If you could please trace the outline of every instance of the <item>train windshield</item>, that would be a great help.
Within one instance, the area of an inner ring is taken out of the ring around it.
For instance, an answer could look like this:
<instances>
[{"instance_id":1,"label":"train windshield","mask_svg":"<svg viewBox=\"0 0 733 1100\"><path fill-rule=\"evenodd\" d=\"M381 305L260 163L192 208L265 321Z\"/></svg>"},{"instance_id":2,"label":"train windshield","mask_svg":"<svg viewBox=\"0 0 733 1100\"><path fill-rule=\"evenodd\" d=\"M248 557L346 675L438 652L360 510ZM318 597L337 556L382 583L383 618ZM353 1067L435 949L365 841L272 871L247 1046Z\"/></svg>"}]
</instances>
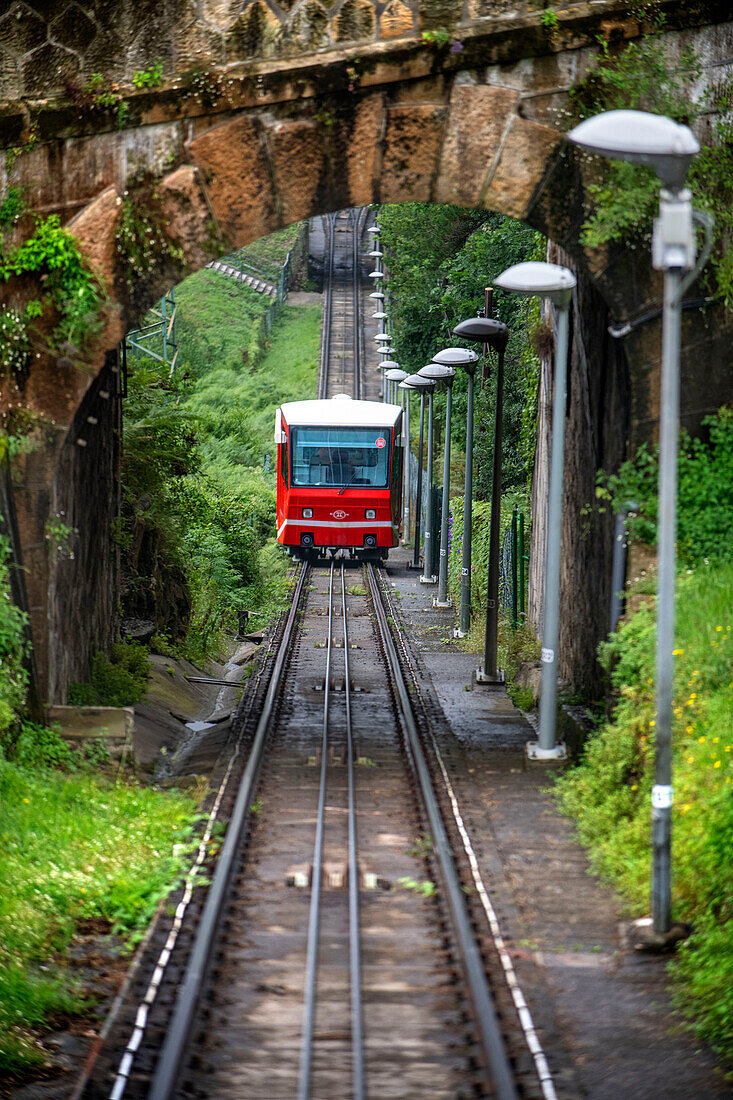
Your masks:
<instances>
[{"instance_id":1,"label":"train windshield","mask_svg":"<svg viewBox=\"0 0 733 1100\"><path fill-rule=\"evenodd\" d=\"M290 434L292 452L291 485L296 486L365 485L384 488L389 484L391 430L383 428L340 428L292 427Z\"/></svg>"}]
</instances>

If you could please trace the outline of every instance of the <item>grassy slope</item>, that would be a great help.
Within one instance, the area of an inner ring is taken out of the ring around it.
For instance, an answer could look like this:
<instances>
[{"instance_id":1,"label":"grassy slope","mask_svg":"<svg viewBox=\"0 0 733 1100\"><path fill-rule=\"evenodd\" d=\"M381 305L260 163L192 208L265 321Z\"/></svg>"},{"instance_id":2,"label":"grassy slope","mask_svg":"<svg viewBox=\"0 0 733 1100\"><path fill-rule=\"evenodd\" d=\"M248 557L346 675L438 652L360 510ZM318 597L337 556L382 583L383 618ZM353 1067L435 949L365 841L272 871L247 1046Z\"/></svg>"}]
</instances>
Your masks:
<instances>
[{"instance_id":1,"label":"grassy slope","mask_svg":"<svg viewBox=\"0 0 733 1100\"><path fill-rule=\"evenodd\" d=\"M674 751L673 883L675 916L693 923L697 932L673 964L680 1002L690 1015L699 1034L729 1059L733 1059L733 864L729 856L733 846L733 563L719 563L681 575L677 600L677 639L673 737ZM590 740L583 762L558 782L562 807L576 818L581 837L590 850L595 867L625 893L637 913L647 912L650 880L650 798L653 775L655 719L654 680L654 609L644 606L625 623L606 649L617 700L613 720L603 725Z\"/></svg>"},{"instance_id":2,"label":"grassy slope","mask_svg":"<svg viewBox=\"0 0 733 1100\"><path fill-rule=\"evenodd\" d=\"M77 920L99 917L107 919L123 934L146 924L159 898L165 895L180 873L196 813L195 801L177 792L160 792L102 778L96 772L58 771L39 762L45 757L69 768L74 764L69 749L47 730L24 735L19 760L8 761L0 755L0 803L3 809L0 830L0 1007L0 1074L13 1076L44 1060L42 1047L29 1027L38 1027L55 1014L83 1008L74 973L65 964L66 952Z\"/></svg>"},{"instance_id":3,"label":"grassy slope","mask_svg":"<svg viewBox=\"0 0 733 1100\"><path fill-rule=\"evenodd\" d=\"M197 380L184 406L199 419L204 473L226 492L239 500L244 522L253 510L270 512L272 536L259 552L259 582L247 588L246 605L252 614L251 624L261 624L280 611L285 590L286 561L275 545L274 413L281 402L316 395L321 306L297 307L285 304L274 325L263 357L258 360L248 350L253 325L272 301L213 271L204 271L184 283L178 295L181 323L179 339L181 365L189 365ZM271 473L263 473L263 454L271 454ZM220 604L228 602L226 592L221 593Z\"/></svg>"},{"instance_id":4,"label":"grassy slope","mask_svg":"<svg viewBox=\"0 0 733 1100\"><path fill-rule=\"evenodd\" d=\"M285 262L287 255L294 247L298 239L299 223L295 223L246 246L245 253L253 257L262 259L270 264L281 266Z\"/></svg>"}]
</instances>

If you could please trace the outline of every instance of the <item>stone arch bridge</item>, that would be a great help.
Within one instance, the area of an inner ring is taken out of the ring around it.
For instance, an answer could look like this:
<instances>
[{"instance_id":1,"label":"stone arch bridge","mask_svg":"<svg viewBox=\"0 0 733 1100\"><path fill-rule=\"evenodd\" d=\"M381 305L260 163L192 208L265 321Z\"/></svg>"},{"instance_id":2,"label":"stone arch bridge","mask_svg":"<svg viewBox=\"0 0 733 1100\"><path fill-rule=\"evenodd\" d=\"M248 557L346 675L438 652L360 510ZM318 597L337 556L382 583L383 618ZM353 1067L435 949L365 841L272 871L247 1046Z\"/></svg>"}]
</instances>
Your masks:
<instances>
[{"instance_id":1,"label":"stone arch bridge","mask_svg":"<svg viewBox=\"0 0 733 1100\"><path fill-rule=\"evenodd\" d=\"M81 355L40 341L23 380L0 379L0 411L36 443L14 460L15 542L22 565L42 697L63 702L67 682L85 675L91 650L112 637L116 608L116 562L108 532L118 508L119 340L163 291L216 256L312 214L377 202L432 201L493 209L539 227L579 273L568 404L564 600L561 670L574 684L592 686L594 645L605 630L610 536L607 520L597 516L589 533L580 520L580 507L592 498L595 469L616 467L630 441L652 436L657 413L658 326L638 330L622 345L606 336L607 321L636 315L660 293L643 260L617 251L586 255L577 242L585 205L584 170L563 145L560 122L571 88L583 77L601 41L618 44L645 32L632 0L549 1L507 0L124 0L112 5L99 0L11 0L0 13L0 146L7 151L0 173L0 201L12 192L23 194L30 211L6 235L6 246L32 232L32 214L59 214L106 285L103 331ZM693 43L704 63L703 83L719 81L733 57L733 24L723 0L660 0L672 57ZM704 318L687 318L684 415L689 427L731 395L724 359L730 326L713 310ZM170 247L133 268L115 238L124 213L161 228ZM0 304L22 306L43 291L26 276L0 286ZM549 409L542 404L535 489L540 519ZM49 519L74 529L73 556L48 539ZM701 381L696 366L704 355L713 366Z\"/></svg>"}]
</instances>

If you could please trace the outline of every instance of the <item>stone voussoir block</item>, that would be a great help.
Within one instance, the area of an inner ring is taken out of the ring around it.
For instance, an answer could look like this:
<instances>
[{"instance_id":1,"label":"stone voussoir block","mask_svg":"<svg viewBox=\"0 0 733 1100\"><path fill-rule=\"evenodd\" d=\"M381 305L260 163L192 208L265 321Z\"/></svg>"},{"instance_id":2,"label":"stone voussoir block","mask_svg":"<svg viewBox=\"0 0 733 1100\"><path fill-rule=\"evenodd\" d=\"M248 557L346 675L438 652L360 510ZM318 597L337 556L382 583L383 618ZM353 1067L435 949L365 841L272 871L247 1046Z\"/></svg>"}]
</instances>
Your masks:
<instances>
[{"instance_id":1,"label":"stone voussoir block","mask_svg":"<svg viewBox=\"0 0 733 1100\"><path fill-rule=\"evenodd\" d=\"M269 167L264 151L259 123L248 116L243 115L199 134L187 146L189 156L203 172L210 202L220 227L235 246L240 246L267 235L278 227L274 209Z\"/></svg>"},{"instance_id":2,"label":"stone voussoir block","mask_svg":"<svg viewBox=\"0 0 733 1100\"><path fill-rule=\"evenodd\" d=\"M442 151L440 171L436 192L436 201L455 203L468 207L478 205L489 168L494 162L500 149L502 138L513 116L520 95L512 89L485 85L456 84L452 90L446 136Z\"/></svg>"},{"instance_id":3,"label":"stone voussoir block","mask_svg":"<svg viewBox=\"0 0 733 1100\"><path fill-rule=\"evenodd\" d=\"M500 157L483 198L483 206L518 219L524 219L528 214L538 187L547 174L563 136L553 128L516 116L504 140Z\"/></svg>"},{"instance_id":4,"label":"stone voussoir block","mask_svg":"<svg viewBox=\"0 0 733 1100\"><path fill-rule=\"evenodd\" d=\"M367 205L375 201L375 189L379 166L379 151L384 121L384 95L379 94L366 97L359 105L355 113L354 122L348 142L347 155L347 172L350 201L353 206Z\"/></svg>"},{"instance_id":5,"label":"stone voussoir block","mask_svg":"<svg viewBox=\"0 0 733 1100\"><path fill-rule=\"evenodd\" d=\"M446 109L443 105L417 104L396 106L388 109L380 187L380 202L432 201L433 181L438 163L445 124Z\"/></svg>"},{"instance_id":6,"label":"stone voussoir block","mask_svg":"<svg viewBox=\"0 0 733 1100\"><path fill-rule=\"evenodd\" d=\"M322 127L312 120L298 120L290 122L278 122L267 130L267 140L274 169L276 190L279 197L283 224L289 224L302 220L314 212L319 189L325 173L325 147Z\"/></svg>"},{"instance_id":7,"label":"stone voussoir block","mask_svg":"<svg viewBox=\"0 0 733 1100\"><path fill-rule=\"evenodd\" d=\"M207 229L210 213L197 168L192 165L183 165L164 178L159 185L160 201L168 233L183 249L187 263L194 269L204 266L211 257L203 243L209 235Z\"/></svg>"}]
</instances>

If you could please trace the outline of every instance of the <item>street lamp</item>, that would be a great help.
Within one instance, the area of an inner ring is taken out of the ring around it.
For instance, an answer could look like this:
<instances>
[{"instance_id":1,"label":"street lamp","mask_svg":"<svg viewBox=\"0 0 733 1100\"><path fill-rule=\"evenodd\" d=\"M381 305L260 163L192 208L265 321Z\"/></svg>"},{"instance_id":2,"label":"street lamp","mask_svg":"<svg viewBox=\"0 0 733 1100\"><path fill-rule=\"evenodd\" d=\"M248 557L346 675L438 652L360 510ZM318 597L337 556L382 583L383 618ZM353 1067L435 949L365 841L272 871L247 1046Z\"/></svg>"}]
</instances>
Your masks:
<instances>
[{"instance_id":1,"label":"street lamp","mask_svg":"<svg viewBox=\"0 0 733 1100\"><path fill-rule=\"evenodd\" d=\"M556 664L559 629L559 597L565 413L569 310L576 279L568 269L552 264L540 262L527 262L510 267L494 280L496 287L525 296L538 296L549 300L557 308L557 331L554 384L547 552L545 574L543 642L541 653L542 677L540 708L540 729L538 741L528 742L527 753L530 760L565 759L566 753L565 744L556 744L557 672Z\"/></svg>"},{"instance_id":2,"label":"street lamp","mask_svg":"<svg viewBox=\"0 0 733 1100\"><path fill-rule=\"evenodd\" d=\"M410 395L413 389L408 383L406 378L398 384L398 388L402 390L404 395L405 421L404 427L406 439L404 473L403 531L403 544L409 544L410 536L411 503L410 496L411 481L410 464L411 453L410 416Z\"/></svg>"},{"instance_id":3,"label":"street lamp","mask_svg":"<svg viewBox=\"0 0 733 1100\"><path fill-rule=\"evenodd\" d=\"M461 348L449 348L443 350L433 357L434 362L464 369L468 376L466 433L466 457L464 492L464 511L461 580L461 594L459 614L459 625L454 631L454 636L461 638L467 634L470 628L471 570L472 507L474 391L474 377L478 355L472 350Z\"/></svg>"},{"instance_id":4,"label":"street lamp","mask_svg":"<svg viewBox=\"0 0 733 1100\"><path fill-rule=\"evenodd\" d=\"M386 369L383 376L390 382L391 389L389 393L390 403L397 404L397 393L396 395L397 384L409 376L407 372L396 366Z\"/></svg>"},{"instance_id":5,"label":"street lamp","mask_svg":"<svg viewBox=\"0 0 733 1100\"><path fill-rule=\"evenodd\" d=\"M496 348L498 355L495 415L494 424L494 444L486 617L485 642L483 667L476 670L475 679L478 684L498 685L505 681L504 671L498 668L499 569L501 534L502 452L503 418L504 356L509 337L509 329L505 324L490 317L477 316L460 323L454 330L455 334L466 340L482 342L486 353L488 347Z\"/></svg>"},{"instance_id":6,"label":"street lamp","mask_svg":"<svg viewBox=\"0 0 733 1100\"><path fill-rule=\"evenodd\" d=\"M635 111L610 111L587 120L570 132L569 139L584 149L608 157L652 167L663 184L652 240L652 261L654 268L664 272L659 470L656 677L656 723L655 780L652 792L652 911L654 932L665 935L671 928L671 814L673 799L672 776L672 720L674 665L677 479L679 420L680 326L682 297L708 259L712 244L713 218L692 208L690 191L684 188L686 173L700 146L690 129L666 117ZM695 221L705 228L705 242L696 263Z\"/></svg>"},{"instance_id":7,"label":"street lamp","mask_svg":"<svg viewBox=\"0 0 733 1100\"><path fill-rule=\"evenodd\" d=\"M443 481L441 505L441 524L438 581L438 595L433 601L433 607L452 607L452 602L447 594L448 556L448 526L450 483L451 420L452 402L452 388L455 371L453 367L432 362L418 372L421 376L429 378L446 386L446 406Z\"/></svg>"},{"instance_id":8,"label":"street lamp","mask_svg":"<svg viewBox=\"0 0 733 1100\"><path fill-rule=\"evenodd\" d=\"M421 584L435 584L438 578L432 573L434 555L433 551L434 541L433 520L433 483L434 395L439 379L427 372L425 367L418 372L418 376L433 384L428 391L428 431L427 464L426 474L428 487L423 546L423 572L420 578Z\"/></svg>"},{"instance_id":9,"label":"street lamp","mask_svg":"<svg viewBox=\"0 0 733 1100\"><path fill-rule=\"evenodd\" d=\"M420 394L420 422L418 452L418 462L416 492L415 536L413 560L409 567L413 569L421 568L420 551L420 545L422 510L422 484L424 444L424 428L425 394L432 395L435 383L416 374L407 377L402 384L417 390ZM424 557L428 557L425 552Z\"/></svg>"}]
</instances>

